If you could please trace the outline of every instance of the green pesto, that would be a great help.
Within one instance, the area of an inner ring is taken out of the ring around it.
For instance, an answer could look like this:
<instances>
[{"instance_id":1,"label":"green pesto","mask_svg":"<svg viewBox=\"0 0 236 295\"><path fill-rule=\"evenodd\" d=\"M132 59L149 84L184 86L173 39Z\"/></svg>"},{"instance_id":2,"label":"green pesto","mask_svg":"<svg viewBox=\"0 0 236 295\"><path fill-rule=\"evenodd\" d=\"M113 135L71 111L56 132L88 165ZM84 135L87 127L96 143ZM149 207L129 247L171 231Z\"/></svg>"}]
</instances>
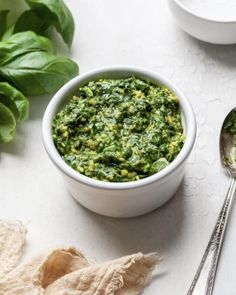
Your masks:
<instances>
[{"instance_id":1,"label":"green pesto","mask_svg":"<svg viewBox=\"0 0 236 295\"><path fill-rule=\"evenodd\" d=\"M224 124L224 130L231 134L231 135L236 136L236 111L233 111L228 117L225 123Z\"/></svg>"},{"instance_id":2,"label":"green pesto","mask_svg":"<svg viewBox=\"0 0 236 295\"><path fill-rule=\"evenodd\" d=\"M175 159L183 146L184 138L178 99L168 88L162 85L156 85L134 77L122 79L104 79L97 81L92 81L79 89L77 95L72 98L54 118L53 123L53 139L56 147L65 162L77 171L89 177L99 180L113 182L123 182L139 180L159 172Z\"/></svg>"},{"instance_id":3,"label":"green pesto","mask_svg":"<svg viewBox=\"0 0 236 295\"><path fill-rule=\"evenodd\" d=\"M230 134L232 137L232 146L231 151L228 156L229 157L225 157L225 161L229 163L230 164L235 164L236 162L236 111L233 111L228 117L226 120L225 124L224 122L224 127L223 127L225 132Z\"/></svg>"}]
</instances>

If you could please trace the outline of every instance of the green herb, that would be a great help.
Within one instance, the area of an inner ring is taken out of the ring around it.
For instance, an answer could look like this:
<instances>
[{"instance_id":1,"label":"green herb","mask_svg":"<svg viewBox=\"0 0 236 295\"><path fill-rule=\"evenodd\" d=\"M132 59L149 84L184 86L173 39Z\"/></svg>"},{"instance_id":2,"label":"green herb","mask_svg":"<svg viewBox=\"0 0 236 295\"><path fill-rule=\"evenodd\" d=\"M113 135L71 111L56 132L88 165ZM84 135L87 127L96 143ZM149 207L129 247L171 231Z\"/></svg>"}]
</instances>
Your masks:
<instances>
[{"instance_id":1,"label":"green herb","mask_svg":"<svg viewBox=\"0 0 236 295\"><path fill-rule=\"evenodd\" d=\"M8 83L6 82L0 82L0 102L2 103L10 109L14 115L16 119L16 120L22 122L27 119L28 115L29 103L27 98L19 91Z\"/></svg>"},{"instance_id":2,"label":"green herb","mask_svg":"<svg viewBox=\"0 0 236 295\"><path fill-rule=\"evenodd\" d=\"M4 65L3 66L17 58L19 58L25 54L32 52L44 51L53 54L54 50L52 42L47 38L38 35L33 32L29 31L26 32L23 32L15 34L9 37L9 39L5 41L0 42L0 65Z\"/></svg>"},{"instance_id":3,"label":"green herb","mask_svg":"<svg viewBox=\"0 0 236 295\"><path fill-rule=\"evenodd\" d=\"M55 117L53 123L53 137L55 145L65 162L77 171L89 177L103 181L120 182L133 181L147 177L162 170L174 160L183 146L184 138L178 99L169 89L162 85L156 85L136 78L132 77L125 79L105 79L97 81L92 81L80 88L78 92Z\"/></svg>"},{"instance_id":4,"label":"green herb","mask_svg":"<svg viewBox=\"0 0 236 295\"><path fill-rule=\"evenodd\" d=\"M70 47L73 39L74 31L74 22L71 13L67 7L62 0L26 0L32 10L31 15L30 21L31 19L31 28L32 24L36 27L37 24L39 24L39 18L41 21L41 27L44 22L44 29L50 26L50 25L54 25L56 29L61 35L68 46ZM21 21L21 27L23 22L23 17L18 23L18 28ZM27 27L27 19L25 19L25 27ZM34 11L35 15L32 14ZM35 17L37 14L38 18Z\"/></svg>"},{"instance_id":5,"label":"green herb","mask_svg":"<svg viewBox=\"0 0 236 295\"><path fill-rule=\"evenodd\" d=\"M236 136L236 111L235 111L231 113L224 125L224 130L228 132L232 135Z\"/></svg>"},{"instance_id":6,"label":"green herb","mask_svg":"<svg viewBox=\"0 0 236 295\"><path fill-rule=\"evenodd\" d=\"M48 34L48 29L53 25L62 37L66 44L70 47L72 43L74 32L75 27L73 18L71 12L62 0L25 0L31 9L23 12L19 17L14 25L4 34L3 39L7 39L12 34L24 31L34 31L35 33L43 35ZM2 19L4 20L4 13L8 13L3 11L3 15ZM0 19L1 21L1 14Z\"/></svg>"},{"instance_id":7,"label":"green herb","mask_svg":"<svg viewBox=\"0 0 236 295\"><path fill-rule=\"evenodd\" d=\"M13 138L15 131L15 121L21 122L27 119L28 113L28 100L25 95L33 95L50 94L54 93L69 80L78 74L78 65L67 57L55 55L53 44L47 36L50 26L54 26L61 35L68 46L71 46L74 32L74 23L73 18L69 10L62 0L25 0L31 8L20 15L15 24L8 28L7 25L7 10L0 11L0 92L1 113L2 119L1 118L0 138L0 142L8 142ZM7 113L3 116L3 112Z\"/></svg>"},{"instance_id":8,"label":"green herb","mask_svg":"<svg viewBox=\"0 0 236 295\"><path fill-rule=\"evenodd\" d=\"M11 34L12 34L25 31L32 31L36 33L41 35L45 35L47 32L48 27L49 29L49 23L44 21L41 17L36 14L33 10L28 10L24 12L23 12L18 19L15 24L12 28L12 30Z\"/></svg>"},{"instance_id":9,"label":"green herb","mask_svg":"<svg viewBox=\"0 0 236 295\"><path fill-rule=\"evenodd\" d=\"M7 15L9 12L9 10L1 10L0 13L0 38L3 35L7 27Z\"/></svg>"},{"instance_id":10,"label":"green herb","mask_svg":"<svg viewBox=\"0 0 236 295\"><path fill-rule=\"evenodd\" d=\"M228 153L227 157L225 157L225 161L229 164L233 165L236 161L236 111L232 111L229 116L227 118L225 123L224 121L224 131L229 134L230 134L232 142L232 144L231 148Z\"/></svg>"},{"instance_id":11,"label":"green herb","mask_svg":"<svg viewBox=\"0 0 236 295\"><path fill-rule=\"evenodd\" d=\"M0 143L5 143L10 141L14 138L16 126L16 123L15 118L13 114L8 107L3 104L0 101Z\"/></svg>"},{"instance_id":12,"label":"green herb","mask_svg":"<svg viewBox=\"0 0 236 295\"><path fill-rule=\"evenodd\" d=\"M61 57L49 54L45 52L41 51L36 51L23 54L3 64L3 66L0 62L0 75L3 79L7 81L16 87L21 91L27 95L39 95L47 93L52 94L73 77L78 73L78 68L76 63L65 57Z\"/></svg>"}]
</instances>

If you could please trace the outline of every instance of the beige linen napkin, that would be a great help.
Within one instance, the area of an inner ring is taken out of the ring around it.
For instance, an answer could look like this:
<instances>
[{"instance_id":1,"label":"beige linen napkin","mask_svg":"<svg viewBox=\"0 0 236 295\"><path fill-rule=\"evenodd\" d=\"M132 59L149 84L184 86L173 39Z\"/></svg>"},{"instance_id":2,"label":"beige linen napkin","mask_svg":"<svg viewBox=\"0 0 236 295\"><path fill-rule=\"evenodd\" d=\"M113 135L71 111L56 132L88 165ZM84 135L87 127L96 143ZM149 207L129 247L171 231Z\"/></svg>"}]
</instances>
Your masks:
<instances>
[{"instance_id":1,"label":"beige linen napkin","mask_svg":"<svg viewBox=\"0 0 236 295\"><path fill-rule=\"evenodd\" d=\"M32 295L45 294L45 289L53 282L67 274L84 267L88 266L88 263L84 256L79 252L72 248L67 249L59 249L51 251L47 253L42 254L32 259L27 263L19 266L5 276L0 282L0 295Z\"/></svg>"},{"instance_id":2,"label":"beige linen napkin","mask_svg":"<svg viewBox=\"0 0 236 295\"><path fill-rule=\"evenodd\" d=\"M90 266L66 275L63 277L57 280L46 288L45 293L47 295L91 295L135 295L140 294L150 276L153 269L157 261L157 255L155 254L144 255L141 253L136 254L124 257L101 264Z\"/></svg>"},{"instance_id":3,"label":"beige linen napkin","mask_svg":"<svg viewBox=\"0 0 236 295\"><path fill-rule=\"evenodd\" d=\"M24 244L27 231L25 226L22 223L18 221L1 221L0 219L0 279L14 267L20 258L22 254L22 252L21 254L23 244Z\"/></svg>"},{"instance_id":4,"label":"beige linen napkin","mask_svg":"<svg viewBox=\"0 0 236 295\"><path fill-rule=\"evenodd\" d=\"M139 253L103 263L95 265L91 264L81 252L73 248L67 249L57 249L38 256L28 262L19 266L4 276L0 281L0 295L137 295L141 292L151 275L152 271L159 259L155 253L145 255ZM2 236L0 226L0 237ZM4 235L11 238L11 235ZM2 258L0 254L0 262ZM6 240L6 245L9 243ZM14 263L17 263L15 258Z\"/></svg>"}]
</instances>

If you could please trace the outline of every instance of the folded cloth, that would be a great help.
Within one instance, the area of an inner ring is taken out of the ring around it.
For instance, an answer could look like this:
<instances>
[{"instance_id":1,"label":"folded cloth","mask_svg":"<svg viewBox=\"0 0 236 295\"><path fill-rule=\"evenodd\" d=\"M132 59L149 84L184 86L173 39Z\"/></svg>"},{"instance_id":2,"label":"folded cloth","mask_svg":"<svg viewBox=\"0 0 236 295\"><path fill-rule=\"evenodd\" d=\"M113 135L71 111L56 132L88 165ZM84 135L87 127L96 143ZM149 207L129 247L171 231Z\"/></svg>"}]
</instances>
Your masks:
<instances>
[{"instance_id":1,"label":"folded cloth","mask_svg":"<svg viewBox=\"0 0 236 295\"><path fill-rule=\"evenodd\" d=\"M40 255L30 260L28 263L20 265L0 279L0 295L136 295L140 294L151 275L151 273L159 259L156 253L144 255L140 253L135 254L99 264L91 264L82 253L74 248L67 249L57 249ZM15 258L14 263L17 263ZM4 235L10 237L11 235Z\"/></svg>"},{"instance_id":2,"label":"folded cloth","mask_svg":"<svg viewBox=\"0 0 236 295\"><path fill-rule=\"evenodd\" d=\"M68 274L57 280L46 288L45 293L47 295L101 295L135 295L140 294L149 278L154 267L158 259L156 253L145 255L141 253L136 254L124 257L101 264L89 266Z\"/></svg>"},{"instance_id":3,"label":"folded cloth","mask_svg":"<svg viewBox=\"0 0 236 295\"><path fill-rule=\"evenodd\" d=\"M67 249L59 249L51 251L47 253L42 254L32 259L27 263L19 266L5 276L0 282L0 295L38 295L45 294L45 289L52 283L65 275L81 268L85 267L89 265L86 258L81 253L77 251L73 248Z\"/></svg>"},{"instance_id":4,"label":"folded cloth","mask_svg":"<svg viewBox=\"0 0 236 295\"><path fill-rule=\"evenodd\" d=\"M19 260L22 254L22 248L24 244L27 231L26 228L21 222L17 221L4 221L0 220L0 279L7 273L12 270Z\"/></svg>"}]
</instances>

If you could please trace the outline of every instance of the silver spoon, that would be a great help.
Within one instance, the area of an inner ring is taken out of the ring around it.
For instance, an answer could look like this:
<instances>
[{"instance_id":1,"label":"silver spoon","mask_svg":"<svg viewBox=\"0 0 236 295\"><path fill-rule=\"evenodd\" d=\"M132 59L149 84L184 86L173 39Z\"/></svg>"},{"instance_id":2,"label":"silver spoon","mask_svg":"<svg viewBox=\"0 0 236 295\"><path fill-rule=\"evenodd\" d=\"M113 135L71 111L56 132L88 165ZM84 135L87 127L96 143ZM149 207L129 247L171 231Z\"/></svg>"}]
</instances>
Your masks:
<instances>
[{"instance_id":1,"label":"silver spoon","mask_svg":"<svg viewBox=\"0 0 236 295\"><path fill-rule=\"evenodd\" d=\"M213 291L214 282L220 253L222 245L226 227L228 222L229 216L232 206L236 188L236 107L226 116L221 130L220 139L220 154L221 162L222 166L226 169L229 174L231 180L229 189L222 208L218 218L217 222L212 234L209 242L190 288L187 295L211 295Z\"/></svg>"}]
</instances>

